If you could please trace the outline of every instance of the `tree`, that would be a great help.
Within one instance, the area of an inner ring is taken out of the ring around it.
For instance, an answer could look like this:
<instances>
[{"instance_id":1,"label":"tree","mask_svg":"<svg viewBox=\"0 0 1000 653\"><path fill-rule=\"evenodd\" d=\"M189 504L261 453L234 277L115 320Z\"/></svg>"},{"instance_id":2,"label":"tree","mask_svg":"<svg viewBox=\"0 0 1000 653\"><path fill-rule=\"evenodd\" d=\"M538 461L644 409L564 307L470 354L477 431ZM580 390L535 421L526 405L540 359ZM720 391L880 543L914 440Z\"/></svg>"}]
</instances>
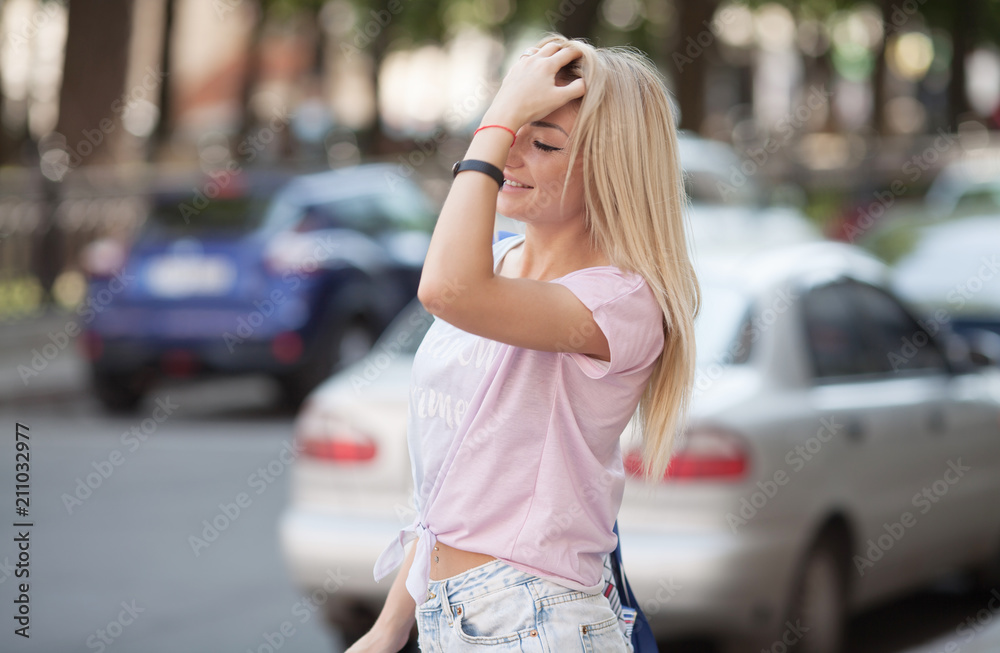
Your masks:
<instances>
[{"instance_id":1,"label":"tree","mask_svg":"<svg viewBox=\"0 0 1000 653\"><path fill-rule=\"evenodd\" d=\"M671 59L676 64L675 93L680 106L681 120L678 127L698 131L706 115L706 95L707 73L715 37L707 26L711 21L719 4L718 0L679 0L675 3L677 7L679 36L675 40Z\"/></svg>"},{"instance_id":2,"label":"tree","mask_svg":"<svg viewBox=\"0 0 1000 653\"><path fill-rule=\"evenodd\" d=\"M101 0L101 2L69 2L68 26L57 131L65 137L67 150L72 154L71 163L75 166L111 160L112 145L121 132L120 120L124 105L123 98L131 32L133 0Z\"/></svg>"},{"instance_id":3,"label":"tree","mask_svg":"<svg viewBox=\"0 0 1000 653\"><path fill-rule=\"evenodd\" d=\"M69 4L68 24L57 130L65 139L65 148L69 155L69 165L73 168L112 160L115 142L122 132L120 120L125 102L123 98L131 33L133 0L103 0L99 2L75 2ZM46 296L51 298L51 287L61 270L63 241L60 230L54 227L59 191L52 180L43 180L44 203L32 258L32 271L38 279Z\"/></svg>"}]
</instances>

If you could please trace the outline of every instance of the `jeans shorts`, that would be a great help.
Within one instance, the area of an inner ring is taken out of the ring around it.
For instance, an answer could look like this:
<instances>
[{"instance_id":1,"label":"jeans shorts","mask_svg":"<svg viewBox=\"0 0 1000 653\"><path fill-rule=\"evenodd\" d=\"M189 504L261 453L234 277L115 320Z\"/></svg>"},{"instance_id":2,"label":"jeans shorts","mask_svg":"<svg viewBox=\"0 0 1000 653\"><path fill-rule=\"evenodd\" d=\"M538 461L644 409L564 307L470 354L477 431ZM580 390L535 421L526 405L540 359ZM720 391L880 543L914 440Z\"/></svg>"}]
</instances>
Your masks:
<instances>
[{"instance_id":1,"label":"jeans shorts","mask_svg":"<svg viewBox=\"0 0 1000 653\"><path fill-rule=\"evenodd\" d=\"M604 594L586 594L518 570L498 559L446 579L429 582L429 600L417 607L416 617L419 634L418 643L422 653L450 653L486 650L501 652L550 653L631 653L631 646L624 637L616 614Z\"/></svg>"}]
</instances>

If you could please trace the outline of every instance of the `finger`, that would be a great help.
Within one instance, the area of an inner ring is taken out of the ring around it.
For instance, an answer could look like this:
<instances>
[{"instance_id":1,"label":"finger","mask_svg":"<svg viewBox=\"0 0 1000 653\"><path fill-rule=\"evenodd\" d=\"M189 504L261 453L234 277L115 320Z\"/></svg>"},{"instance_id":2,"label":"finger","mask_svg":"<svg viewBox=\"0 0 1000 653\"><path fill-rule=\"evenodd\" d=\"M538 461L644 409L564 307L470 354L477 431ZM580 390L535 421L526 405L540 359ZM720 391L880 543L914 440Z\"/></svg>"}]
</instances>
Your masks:
<instances>
[{"instance_id":1,"label":"finger","mask_svg":"<svg viewBox=\"0 0 1000 653\"><path fill-rule=\"evenodd\" d=\"M566 102L583 96L586 90L583 78L579 78L565 86L559 87L559 92L563 97L563 101Z\"/></svg>"},{"instance_id":2,"label":"finger","mask_svg":"<svg viewBox=\"0 0 1000 653\"><path fill-rule=\"evenodd\" d=\"M539 49L536 48L537 53L543 56L550 56L555 53L559 51L563 46L559 43L554 41L545 44Z\"/></svg>"},{"instance_id":3,"label":"finger","mask_svg":"<svg viewBox=\"0 0 1000 653\"><path fill-rule=\"evenodd\" d=\"M566 65L578 58L582 57L583 53L580 49L572 45L566 45L566 46L551 54L550 58L561 67Z\"/></svg>"},{"instance_id":4,"label":"finger","mask_svg":"<svg viewBox=\"0 0 1000 653\"><path fill-rule=\"evenodd\" d=\"M539 52L539 48L535 47L530 47L525 50L520 56L521 57L531 56Z\"/></svg>"}]
</instances>

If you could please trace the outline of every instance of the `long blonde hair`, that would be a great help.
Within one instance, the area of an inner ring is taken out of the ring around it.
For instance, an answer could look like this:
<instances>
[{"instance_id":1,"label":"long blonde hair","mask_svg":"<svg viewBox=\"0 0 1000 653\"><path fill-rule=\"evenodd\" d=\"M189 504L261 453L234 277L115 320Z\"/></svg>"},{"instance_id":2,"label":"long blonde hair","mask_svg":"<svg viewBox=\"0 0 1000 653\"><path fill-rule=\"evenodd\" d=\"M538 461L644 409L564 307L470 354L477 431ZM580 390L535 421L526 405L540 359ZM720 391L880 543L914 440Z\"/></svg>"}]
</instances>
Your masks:
<instances>
[{"instance_id":1,"label":"long blonde hair","mask_svg":"<svg viewBox=\"0 0 1000 653\"><path fill-rule=\"evenodd\" d=\"M585 42L551 33L536 46L551 42L571 44L581 50L583 56L559 72L564 82L583 76L585 88L570 141L569 172L578 156L582 158L587 228L594 246L605 254L613 266L642 275L656 297L664 314L664 348L638 406L638 420L642 435L643 470L649 480L662 477L672 454L675 438L684 428L694 383L696 351L693 322L700 309L701 292L688 251L687 203L679 160L676 130L664 82L652 62L640 52L630 47L596 48Z\"/></svg>"}]
</instances>

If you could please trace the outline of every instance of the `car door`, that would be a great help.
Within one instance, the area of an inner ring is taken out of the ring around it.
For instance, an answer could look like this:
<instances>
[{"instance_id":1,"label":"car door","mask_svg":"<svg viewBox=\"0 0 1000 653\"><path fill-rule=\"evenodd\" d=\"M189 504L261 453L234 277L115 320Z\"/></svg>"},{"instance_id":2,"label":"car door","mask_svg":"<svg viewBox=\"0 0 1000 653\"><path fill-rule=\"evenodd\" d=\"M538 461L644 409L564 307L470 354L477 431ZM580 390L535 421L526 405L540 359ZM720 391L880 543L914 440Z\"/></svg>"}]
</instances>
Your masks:
<instances>
[{"instance_id":1,"label":"car door","mask_svg":"<svg viewBox=\"0 0 1000 653\"><path fill-rule=\"evenodd\" d=\"M905 450L900 451L901 461L924 468L923 476L912 486L908 509L913 515L914 525L908 529L913 535L907 535L917 547L913 553L914 573L931 578L957 567L968 551L968 545L982 519L970 514L967 509L973 500L975 482L968 476L978 443L982 438L983 414L967 404L964 411L956 411L953 396L962 382L953 379L947 360L937 342L894 297L880 289L858 283L854 294L868 325L871 340L880 348L880 373L920 388L921 405L913 407L914 429L900 442L922 452L919 464L915 455Z\"/></svg>"},{"instance_id":2,"label":"car door","mask_svg":"<svg viewBox=\"0 0 1000 653\"><path fill-rule=\"evenodd\" d=\"M917 515L911 498L937 472L935 435L928 431L930 404L941 391L942 380L936 376L893 373L887 343L866 306L867 294L875 288L846 278L814 288L803 297L803 317L813 364L812 407L820 419L827 418L834 426L832 435L851 444L834 457L827 457L827 464L836 467L828 471L840 482L839 495L850 511L855 531L855 550L851 567L859 598L874 597L908 585L913 581L913 564L923 560L927 531L914 528Z\"/></svg>"},{"instance_id":3,"label":"car door","mask_svg":"<svg viewBox=\"0 0 1000 653\"><path fill-rule=\"evenodd\" d=\"M924 335L919 323L892 298L877 299L872 293L867 303L881 331L894 346L896 367L909 369L909 374L923 374L941 379L941 390L927 405L927 430L933 437L935 471L912 499L919 518L927 530L927 549L923 565L929 575L952 571L1000 552L1000 513L996 510L1000 495L1000 428L995 390L990 390L997 373L992 370L952 369L938 341Z\"/></svg>"}]
</instances>

